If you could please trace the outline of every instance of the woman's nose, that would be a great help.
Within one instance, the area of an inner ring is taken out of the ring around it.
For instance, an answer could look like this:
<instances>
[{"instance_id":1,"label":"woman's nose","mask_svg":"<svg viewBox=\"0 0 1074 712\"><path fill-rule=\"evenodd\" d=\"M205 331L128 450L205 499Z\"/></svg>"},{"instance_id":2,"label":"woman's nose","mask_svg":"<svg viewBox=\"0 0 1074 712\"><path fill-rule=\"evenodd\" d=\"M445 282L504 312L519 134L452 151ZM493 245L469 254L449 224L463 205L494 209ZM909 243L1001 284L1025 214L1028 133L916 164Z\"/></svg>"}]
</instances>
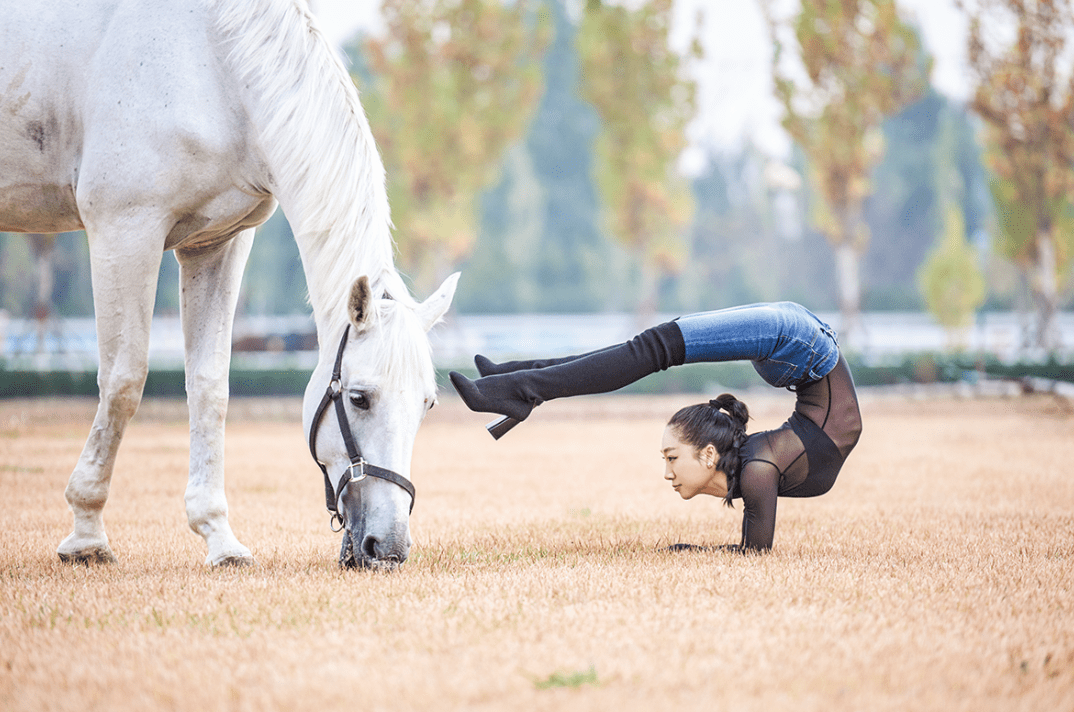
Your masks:
<instances>
[{"instance_id":1,"label":"woman's nose","mask_svg":"<svg viewBox=\"0 0 1074 712\"><path fill-rule=\"evenodd\" d=\"M669 463L665 468L664 479L668 480L672 480L674 478L674 474Z\"/></svg>"}]
</instances>

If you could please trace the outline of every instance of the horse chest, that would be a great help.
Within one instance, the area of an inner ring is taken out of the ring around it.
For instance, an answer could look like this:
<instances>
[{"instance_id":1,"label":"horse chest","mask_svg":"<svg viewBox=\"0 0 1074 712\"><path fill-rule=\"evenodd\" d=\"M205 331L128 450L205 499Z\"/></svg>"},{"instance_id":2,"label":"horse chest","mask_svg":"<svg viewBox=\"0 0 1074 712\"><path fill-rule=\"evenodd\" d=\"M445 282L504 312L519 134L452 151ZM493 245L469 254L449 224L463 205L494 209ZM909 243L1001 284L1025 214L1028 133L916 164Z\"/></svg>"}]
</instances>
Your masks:
<instances>
[{"instance_id":1,"label":"horse chest","mask_svg":"<svg viewBox=\"0 0 1074 712\"><path fill-rule=\"evenodd\" d=\"M198 209L179 214L166 239L165 249L175 249L187 252L198 252L210 250L229 240L242 230L260 225L272 215L278 203L270 196L256 197L235 191L221 195Z\"/></svg>"}]
</instances>

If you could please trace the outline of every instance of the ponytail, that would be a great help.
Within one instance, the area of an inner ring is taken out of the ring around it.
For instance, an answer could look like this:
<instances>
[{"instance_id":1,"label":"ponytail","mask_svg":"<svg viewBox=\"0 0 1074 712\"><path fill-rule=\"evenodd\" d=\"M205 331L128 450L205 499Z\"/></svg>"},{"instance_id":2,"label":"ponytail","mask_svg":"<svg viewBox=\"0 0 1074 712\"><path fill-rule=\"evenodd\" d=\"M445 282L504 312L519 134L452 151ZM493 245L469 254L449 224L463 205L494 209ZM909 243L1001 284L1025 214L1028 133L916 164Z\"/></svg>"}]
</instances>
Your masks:
<instances>
[{"instance_id":1,"label":"ponytail","mask_svg":"<svg viewBox=\"0 0 1074 712\"><path fill-rule=\"evenodd\" d=\"M728 487L725 504L731 506L733 496L737 494L741 467L740 449L746 440L746 424L749 418L748 407L731 394L723 394L707 403L688 406L678 411L667 424L674 428L680 440L700 451L711 443L720 455L716 467L727 475Z\"/></svg>"}]
</instances>

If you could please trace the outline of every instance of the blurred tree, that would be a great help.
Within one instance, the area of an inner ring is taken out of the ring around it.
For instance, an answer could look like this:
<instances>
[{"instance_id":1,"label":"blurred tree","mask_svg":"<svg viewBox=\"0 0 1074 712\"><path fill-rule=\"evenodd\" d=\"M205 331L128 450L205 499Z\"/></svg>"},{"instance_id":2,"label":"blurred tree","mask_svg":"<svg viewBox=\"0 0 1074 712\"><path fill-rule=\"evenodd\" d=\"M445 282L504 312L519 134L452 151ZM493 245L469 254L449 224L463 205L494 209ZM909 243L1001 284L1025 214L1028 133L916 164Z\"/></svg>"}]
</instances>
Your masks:
<instances>
[{"instance_id":1,"label":"blurred tree","mask_svg":"<svg viewBox=\"0 0 1074 712\"><path fill-rule=\"evenodd\" d=\"M994 176L992 187L1000 231L996 249L1016 263L1025 274L1035 305L1034 334L1025 343L1050 352L1060 345L1060 336L1055 319L1059 300L1059 279L1074 257L1074 231L1070 230L1071 197L1074 186L1074 81L1070 71L1071 34L1074 30L1071 2L1067 0L980 0L974 2L958 1L970 20L968 63L979 81L971 105L985 122L986 161Z\"/></svg>"},{"instance_id":2,"label":"blurred tree","mask_svg":"<svg viewBox=\"0 0 1074 712\"><path fill-rule=\"evenodd\" d=\"M17 233L0 233L0 308L10 312L16 316L26 316L32 313L35 268L31 247L25 235Z\"/></svg>"},{"instance_id":3,"label":"blurred tree","mask_svg":"<svg viewBox=\"0 0 1074 712\"><path fill-rule=\"evenodd\" d=\"M679 303L673 311L696 311L785 298L784 279L788 272L785 257L790 242L799 240L800 234L791 239L779 234L773 196L765 176L767 161L755 147L747 146L743 152L709 156L705 169L691 182L696 207L689 233L690 258L677 281Z\"/></svg>"},{"instance_id":4,"label":"blurred tree","mask_svg":"<svg viewBox=\"0 0 1074 712\"><path fill-rule=\"evenodd\" d=\"M87 237L83 230L57 234L52 263L54 278L54 285L52 293L52 303L56 314L66 317L84 317L93 315L93 309L89 254Z\"/></svg>"},{"instance_id":5,"label":"blurred tree","mask_svg":"<svg viewBox=\"0 0 1074 712\"><path fill-rule=\"evenodd\" d=\"M611 232L637 257L642 276L638 288L637 314L642 322L655 311L659 275L679 270L685 255L684 229L693 210L689 181L676 174L675 165L686 143L685 127L695 114L695 84L682 72L684 60L669 47L673 0L652 0L634 9L588 0L577 39L582 69L582 96L594 106L602 122L596 150L595 179L606 210ZM700 56L700 45L695 37L689 55Z\"/></svg>"},{"instance_id":6,"label":"blurred tree","mask_svg":"<svg viewBox=\"0 0 1074 712\"><path fill-rule=\"evenodd\" d=\"M33 317L36 323L37 333L36 349L39 353L45 350L45 336L48 324L52 317L52 300L55 277L53 267L53 256L56 243L56 234L27 233L26 237L30 244L35 263L36 283L33 313Z\"/></svg>"},{"instance_id":7,"label":"blurred tree","mask_svg":"<svg viewBox=\"0 0 1074 712\"><path fill-rule=\"evenodd\" d=\"M477 234L475 197L495 178L506 149L523 135L541 90L540 60L549 34L543 11L531 0L522 0L506 5L497 0L383 0L381 11L387 32L381 37L366 38L363 48L372 81L364 86L363 102L386 165L400 261L422 291L430 291L471 248Z\"/></svg>"},{"instance_id":8,"label":"blurred tree","mask_svg":"<svg viewBox=\"0 0 1074 712\"><path fill-rule=\"evenodd\" d=\"M587 312L631 306L613 303L625 290L619 289L622 256L608 254L618 249L609 243L599 226L599 204L592 178L592 146L600 125L593 108L579 97L579 63L575 45L577 25L571 21L565 0L545 0L553 20L554 34L544 57L544 91L525 140L507 151L499 182L481 195L481 230L476 247L463 268L465 274L453 303L460 312L542 312L546 313Z\"/></svg>"},{"instance_id":9,"label":"blurred tree","mask_svg":"<svg viewBox=\"0 0 1074 712\"><path fill-rule=\"evenodd\" d=\"M919 267L943 235L945 202L953 202L964 215L967 236L978 236L991 219L992 199L988 192L987 172L981 162L981 149L976 140L977 119L967 107L940 94L930 87L921 99L884 121L883 128L885 150L883 158L872 172L873 192L865 202L865 218L872 236L862 260L862 308L866 310L918 310L924 308L916 277Z\"/></svg>"},{"instance_id":10,"label":"blurred tree","mask_svg":"<svg viewBox=\"0 0 1074 712\"><path fill-rule=\"evenodd\" d=\"M929 311L945 329L951 346L964 346L964 331L971 324L974 313L984 303L986 295L985 281L978 264L978 254L966 239L965 222L961 210L956 204L948 203L946 212L945 229L941 239L918 271L918 281L925 303Z\"/></svg>"},{"instance_id":11,"label":"blurred tree","mask_svg":"<svg viewBox=\"0 0 1074 712\"><path fill-rule=\"evenodd\" d=\"M259 229L249 258L243 282L240 303L240 313L253 314L309 314L308 292L299 252L290 226L281 210L277 210Z\"/></svg>"},{"instance_id":12,"label":"blurred tree","mask_svg":"<svg viewBox=\"0 0 1074 712\"><path fill-rule=\"evenodd\" d=\"M865 199L871 192L870 172L883 156L882 121L919 97L926 85L930 62L922 54L918 36L899 16L894 0L834 0L804 4L791 24L805 76L795 80L783 63L785 21L777 19L770 10L771 0L764 0L775 49L773 69L776 96L784 107L783 125L808 158L818 199L812 207L814 225L827 237L835 252L842 320L841 339L850 346L861 339L860 308L861 290L859 264L870 237L863 213Z\"/></svg>"}]
</instances>

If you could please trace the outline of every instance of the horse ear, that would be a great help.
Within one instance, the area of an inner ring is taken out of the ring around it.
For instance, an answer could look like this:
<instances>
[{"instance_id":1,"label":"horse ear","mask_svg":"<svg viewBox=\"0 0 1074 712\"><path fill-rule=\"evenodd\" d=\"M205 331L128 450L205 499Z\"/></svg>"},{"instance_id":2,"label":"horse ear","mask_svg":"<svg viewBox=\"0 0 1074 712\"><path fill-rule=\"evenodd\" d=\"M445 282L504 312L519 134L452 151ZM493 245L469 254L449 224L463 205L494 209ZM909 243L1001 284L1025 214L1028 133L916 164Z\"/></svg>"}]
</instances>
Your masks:
<instances>
[{"instance_id":1,"label":"horse ear","mask_svg":"<svg viewBox=\"0 0 1074 712\"><path fill-rule=\"evenodd\" d=\"M430 330L434 325L440 321L449 308L455 292L460 273L456 272L449 276L441 285L436 292L418 306L417 311L426 331Z\"/></svg>"},{"instance_id":2,"label":"horse ear","mask_svg":"<svg viewBox=\"0 0 1074 712\"><path fill-rule=\"evenodd\" d=\"M348 315L355 330L359 332L365 329L369 322L373 307L372 302L372 296L368 276L362 275L353 283L348 302Z\"/></svg>"}]
</instances>

